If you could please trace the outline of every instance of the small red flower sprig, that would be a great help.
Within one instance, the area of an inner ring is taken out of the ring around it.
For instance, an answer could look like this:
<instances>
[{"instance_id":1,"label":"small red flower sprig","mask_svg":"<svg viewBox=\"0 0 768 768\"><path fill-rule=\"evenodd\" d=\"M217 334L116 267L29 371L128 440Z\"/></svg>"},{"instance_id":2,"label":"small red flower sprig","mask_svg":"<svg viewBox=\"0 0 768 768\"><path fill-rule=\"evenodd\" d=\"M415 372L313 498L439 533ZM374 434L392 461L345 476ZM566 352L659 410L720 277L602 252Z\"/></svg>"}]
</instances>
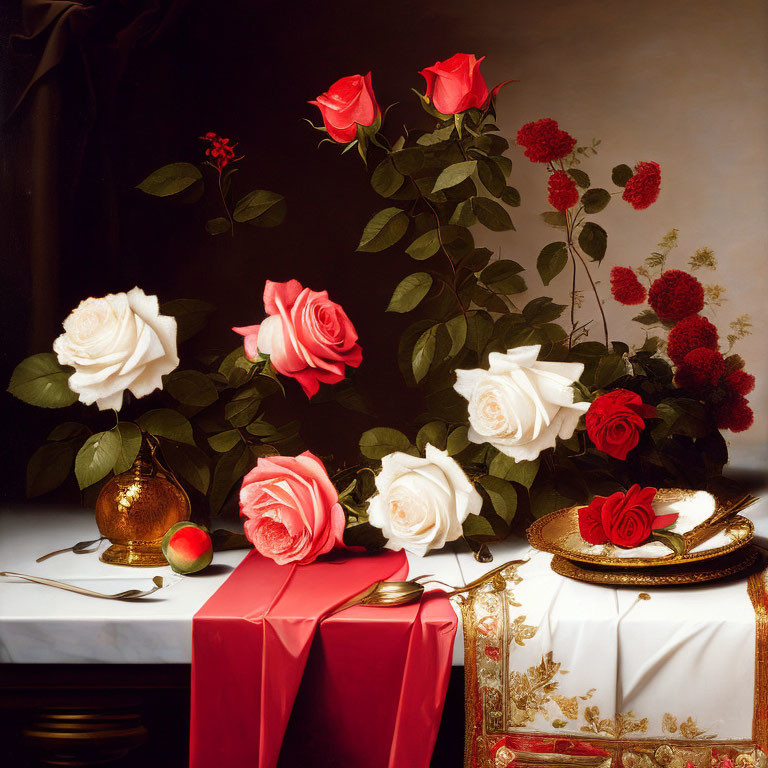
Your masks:
<instances>
[{"instance_id":1,"label":"small red flower sprig","mask_svg":"<svg viewBox=\"0 0 768 768\"><path fill-rule=\"evenodd\" d=\"M690 272L677 269L665 269L667 257L677 245L677 230L672 230L658 245L656 250L636 272L628 267L616 266L611 270L611 293L618 302L627 305L642 304L647 299L649 307L633 319L647 326L660 326L669 331L665 351L675 367L674 381L676 385L711 408L718 428L739 432L748 429L753 424L754 416L746 398L755 386L755 377L743 370L744 362L740 356L731 353L734 343L750 333L749 315L743 315L732 323L728 341L730 345L725 353L720 351L719 334L715 325L701 314L706 305L718 306L722 303L724 290L720 285L705 286ZM691 271L705 268L714 269L717 264L711 249L701 248L688 260ZM647 292L637 275L647 278L649 285Z\"/></svg>"},{"instance_id":2,"label":"small red flower sprig","mask_svg":"<svg viewBox=\"0 0 768 768\"><path fill-rule=\"evenodd\" d=\"M235 156L235 149L238 142L230 143L230 139L222 137L213 132L206 132L200 139L208 143L205 152L205 157L211 158L204 163L215 169L218 175L218 186L221 200L229 222L230 233L234 236L234 220L227 201L225 187L228 176L224 176L224 169L229 165L243 159L245 155Z\"/></svg>"}]
</instances>

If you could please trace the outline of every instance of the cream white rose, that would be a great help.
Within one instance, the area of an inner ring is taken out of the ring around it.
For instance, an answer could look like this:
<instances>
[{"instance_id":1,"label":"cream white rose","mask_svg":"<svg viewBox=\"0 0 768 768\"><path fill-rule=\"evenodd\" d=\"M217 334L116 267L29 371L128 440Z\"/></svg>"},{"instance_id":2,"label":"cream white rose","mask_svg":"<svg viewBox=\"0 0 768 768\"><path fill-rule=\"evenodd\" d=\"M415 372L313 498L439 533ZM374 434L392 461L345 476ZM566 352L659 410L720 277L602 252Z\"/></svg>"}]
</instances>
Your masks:
<instances>
[{"instance_id":1,"label":"cream white rose","mask_svg":"<svg viewBox=\"0 0 768 768\"><path fill-rule=\"evenodd\" d=\"M368 510L370 523L381 529L387 540L386 548L398 551L404 549L421 557L430 550L442 548L446 542L458 539L462 534L462 524L469 514L480 514L482 499L457 463L444 452L429 444L426 447L426 459L399 452L391 453L382 460L382 469L376 480L377 494L371 498Z\"/></svg>"},{"instance_id":2,"label":"cream white rose","mask_svg":"<svg viewBox=\"0 0 768 768\"><path fill-rule=\"evenodd\" d=\"M175 318L160 314L157 296L147 296L140 288L136 287L127 293L110 294L102 298L87 298L63 321L64 333L55 340L53 348L61 364L74 367L75 371L68 380L69 388L78 394L80 401L87 405L95 402L101 410L121 407L124 391L128 388L138 399L163 386L161 376L174 370L178 365Z\"/></svg>"},{"instance_id":3,"label":"cream white rose","mask_svg":"<svg viewBox=\"0 0 768 768\"><path fill-rule=\"evenodd\" d=\"M468 438L475 443L489 443L503 453L519 461L536 459L542 450L555 446L556 437L567 439L573 435L580 417L589 407L589 403L575 403L572 385L582 375L584 366L580 363L548 362L537 360L541 345L513 348L505 354L492 352L489 356L489 369L457 370L456 391L468 400L469 422Z\"/></svg>"}]
</instances>

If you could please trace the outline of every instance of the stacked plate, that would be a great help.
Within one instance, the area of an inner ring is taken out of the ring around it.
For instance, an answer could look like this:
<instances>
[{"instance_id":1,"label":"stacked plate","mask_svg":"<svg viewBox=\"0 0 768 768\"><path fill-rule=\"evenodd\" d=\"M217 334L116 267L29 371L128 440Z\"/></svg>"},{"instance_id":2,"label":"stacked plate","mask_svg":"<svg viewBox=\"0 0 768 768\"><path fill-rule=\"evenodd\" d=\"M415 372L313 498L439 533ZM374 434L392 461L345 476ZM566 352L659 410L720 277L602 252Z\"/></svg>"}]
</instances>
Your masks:
<instances>
[{"instance_id":1,"label":"stacked plate","mask_svg":"<svg viewBox=\"0 0 768 768\"><path fill-rule=\"evenodd\" d=\"M727 516L727 510L708 492L675 489L658 490L653 507L658 515L677 513L679 517L670 530L683 536L687 547L682 554L676 553L660 541L651 541L635 548L625 548L610 544L594 545L587 543L579 534L578 517L579 506L560 510L538 520L531 525L527 533L530 544L535 548L554 554L551 566L555 572L581 581L618 586L655 586L689 584L711 581L741 573L754 565L760 553L751 543L754 531L751 520L737 514ZM726 518L723 524L711 527L711 520Z\"/></svg>"}]
</instances>

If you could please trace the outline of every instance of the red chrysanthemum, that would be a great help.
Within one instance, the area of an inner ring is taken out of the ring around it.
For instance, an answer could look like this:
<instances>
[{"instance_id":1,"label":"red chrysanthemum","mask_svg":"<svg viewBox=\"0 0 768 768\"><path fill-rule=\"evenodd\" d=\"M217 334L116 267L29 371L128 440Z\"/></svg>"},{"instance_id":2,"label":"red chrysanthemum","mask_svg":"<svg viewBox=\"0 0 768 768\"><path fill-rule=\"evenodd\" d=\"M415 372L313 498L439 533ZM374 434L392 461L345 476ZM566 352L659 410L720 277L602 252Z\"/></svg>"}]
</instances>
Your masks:
<instances>
[{"instance_id":1,"label":"red chrysanthemum","mask_svg":"<svg viewBox=\"0 0 768 768\"><path fill-rule=\"evenodd\" d=\"M723 383L728 391L736 395L745 396L753 390L755 385L755 377L742 369L737 369L728 374L725 378Z\"/></svg>"},{"instance_id":2,"label":"red chrysanthemum","mask_svg":"<svg viewBox=\"0 0 768 768\"><path fill-rule=\"evenodd\" d=\"M637 210L645 209L655 202L659 196L661 177L659 163L652 162L639 162L635 167L635 173L626 183L622 197Z\"/></svg>"},{"instance_id":3,"label":"red chrysanthemum","mask_svg":"<svg viewBox=\"0 0 768 768\"><path fill-rule=\"evenodd\" d=\"M611 292L615 300L625 305L635 305L643 303L646 298L646 289L640 282L632 269L621 266L614 266L611 271L610 276Z\"/></svg>"},{"instance_id":4,"label":"red chrysanthemum","mask_svg":"<svg viewBox=\"0 0 768 768\"><path fill-rule=\"evenodd\" d=\"M747 401L743 396L735 395L727 398L715 407L715 417L718 428L723 429L728 429L734 432L739 432L747 430L753 424L754 418L754 414Z\"/></svg>"},{"instance_id":5,"label":"red chrysanthemum","mask_svg":"<svg viewBox=\"0 0 768 768\"><path fill-rule=\"evenodd\" d=\"M660 319L676 321L697 313L704 307L704 292L701 283L689 273L679 270L667 270L651 285L648 296L649 303Z\"/></svg>"},{"instance_id":6,"label":"red chrysanthemum","mask_svg":"<svg viewBox=\"0 0 768 768\"><path fill-rule=\"evenodd\" d=\"M718 335L717 328L707 319L699 315L693 315L678 322L669 333L667 347L667 354L676 365L680 366L688 353L699 348L705 348L713 350L718 349Z\"/></svg>"},{"instance_id":7,"label":"red chrysanthemum","mask_svg":"<svg viewBox=\"0 0 768 768\"><path fill-rule=\"evenodd\" d=\"M675 375L675 382L679 387L692 390L697 393L704 393L712 389L718 384L725 371L725 363L723 357L719 351L702 347L693 350L686 354Z\"/></svg>"},{"instance_id":8,"label":"red chrysanthemum","mask_svg":"<svg viewBox=\"0 0 768 768\"><path fill-rule=\"evenodd\" d=\"M525 124L517 133L517 144L525 148L524 154L533 162L547 163L562 159L571 153L576 143L575 139L566 132L559 129L558 123L554 120L546 118Z\"/></svg>"},{"instance_id":9,"label":"red chrysanthemum","mask_svg":"<svg viewBox=\"0 0 768 768\"><path fill-rule=\"evenodd\" d=\"M579 194L575 182L563 171L556 171L550 176L548 184L548 199L551 205L557 210L563 212L572 207L579 201Z\"/></svg>"},{"instance_id":10,"label":"red chrysanthemum","mask_svg":"<svg viewBox=\"0 0 768 768\"><path fill-rule=\"evenodd\" d=\"M205 154L220 172L232 161L235 160L235 148L237 144L231 144L229 139L221 137L212 132L207 132L204 136L198 137L204 141L209 142L209 146L205 150Z\"/></svg>"}]
</instances>

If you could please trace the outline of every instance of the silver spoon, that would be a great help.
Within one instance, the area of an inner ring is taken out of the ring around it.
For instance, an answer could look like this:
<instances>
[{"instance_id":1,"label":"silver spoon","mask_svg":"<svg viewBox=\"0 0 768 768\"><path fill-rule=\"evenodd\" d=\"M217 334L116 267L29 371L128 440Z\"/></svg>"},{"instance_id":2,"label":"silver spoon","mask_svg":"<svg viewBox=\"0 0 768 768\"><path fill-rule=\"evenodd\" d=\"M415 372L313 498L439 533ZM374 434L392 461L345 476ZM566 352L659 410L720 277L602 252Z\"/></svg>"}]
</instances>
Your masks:
<instances>
[{"instance_id":1,"label":"silver spoon","mask_svg":"<svg viewBox=\"0 0 768 768\"><path fill-rule=\"evenodd\" d=\"M56 555L71 551L76 554L80 554L89 553L95 551L98 547L91 549L92 545L97 545L106 538L102 536L96 539L88 541L82 541L77 543L70 547L63 548L49 553L37 558L35 562L40 563L47 559Z\"/></svg>"},{"instance_id":2,"label":"silver spoon","mask_svg":"<svg viewBox=\"0 0 768 768\"><path fill-rule=\"evenodd\" d=\"M107 594L90 590L70 584L49 579L15 572L0 571L0 576L13 577L39 584L57 588L88 596L107 599L124 600L131 600L147 596L155 592L163 587L164 581L162 576L155 576L152 580L156 587L145 591L134 589L128 590L114 594Z\"/></svg>"}]
</instances>

